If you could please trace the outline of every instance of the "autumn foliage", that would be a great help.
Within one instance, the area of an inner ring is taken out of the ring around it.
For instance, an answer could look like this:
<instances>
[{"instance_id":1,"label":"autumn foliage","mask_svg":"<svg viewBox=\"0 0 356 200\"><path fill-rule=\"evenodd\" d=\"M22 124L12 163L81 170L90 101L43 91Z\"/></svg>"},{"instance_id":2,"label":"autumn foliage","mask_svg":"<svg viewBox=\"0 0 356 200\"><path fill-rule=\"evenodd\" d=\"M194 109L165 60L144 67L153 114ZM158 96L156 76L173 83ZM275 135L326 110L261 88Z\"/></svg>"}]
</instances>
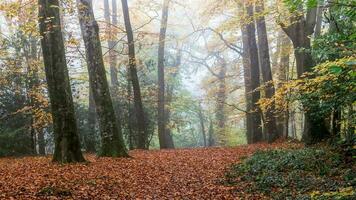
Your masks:
<instances>
[{"instance_id":1,"label":"autumn foliage","mask_svg":"<svg viewBox=\"0 0 356 200\"><path fill-rule=\"evenodd\" d=\"M4 158L0 160L0 199L232 199L246 197L247 194L235 192L234 187L225 186L221 180L226 169L232 164L238 162L243 158L250 155L257 150L288 146L284 143L271 145L258 144L233 148L209 148L150 151L135 150L130 152L131 158L99 158L93 155L85 155L89 163L62 165L51 163L49 157Z\"/></svg>"}]
</instances>

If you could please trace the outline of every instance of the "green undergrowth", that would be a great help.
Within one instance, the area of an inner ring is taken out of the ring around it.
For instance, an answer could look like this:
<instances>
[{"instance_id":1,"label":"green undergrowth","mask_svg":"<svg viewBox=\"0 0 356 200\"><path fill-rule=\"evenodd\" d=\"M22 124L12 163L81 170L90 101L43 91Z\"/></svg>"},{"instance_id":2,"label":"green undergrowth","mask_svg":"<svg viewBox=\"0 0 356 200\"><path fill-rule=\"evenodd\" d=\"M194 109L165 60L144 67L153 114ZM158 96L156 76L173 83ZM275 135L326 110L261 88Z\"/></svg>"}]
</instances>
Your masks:
<instances>
[{"instance_id":1,"label":"green undergrowth","mask_svg":"<svg viewBox=\"0 0 356 200\"><path fill-rule=\"evenodd\" d=\"M313 148L278 150L258 151L252 156L246 159L241 163L232 165L230 169L225 173L224 184L240 187L246 189L246 192L255 194L258 193L273 199L314 199L318 200L335 199L356 199L356 170L354 157L345 157L342 152L323 147Z\"/></svg>"}]
</instances>

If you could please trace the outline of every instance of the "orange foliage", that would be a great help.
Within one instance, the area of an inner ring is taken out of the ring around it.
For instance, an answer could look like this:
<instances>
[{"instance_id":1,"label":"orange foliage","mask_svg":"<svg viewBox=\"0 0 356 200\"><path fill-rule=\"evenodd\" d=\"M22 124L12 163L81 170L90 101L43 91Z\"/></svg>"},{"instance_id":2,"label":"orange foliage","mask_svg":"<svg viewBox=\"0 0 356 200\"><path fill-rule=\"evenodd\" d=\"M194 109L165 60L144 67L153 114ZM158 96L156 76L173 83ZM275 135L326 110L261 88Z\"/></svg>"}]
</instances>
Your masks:
<instances>
[{"instance_id":1,"label":"orange foliage","mask_svg":"<svg viewBox=\"0 0 356 200\"><path fill-rule=\"evenodd\" d=\"M131 158L98 158L92 155L86 156L90 163L65 165L58 165L50 162L50 157L29 157L17 159L0 159L0 199L240 199L262 199L258 196L249 196L237 188L225 186L220 183L226 169L233 163L239 162L242 158L250 155L257 150L272 148L280 148L289 147L288 143L277 143L272 145L258 144L233 148L209 148L151 151L130 151ZM247 189L242 184L237 187Z\"/></svg>"}]
</instances>

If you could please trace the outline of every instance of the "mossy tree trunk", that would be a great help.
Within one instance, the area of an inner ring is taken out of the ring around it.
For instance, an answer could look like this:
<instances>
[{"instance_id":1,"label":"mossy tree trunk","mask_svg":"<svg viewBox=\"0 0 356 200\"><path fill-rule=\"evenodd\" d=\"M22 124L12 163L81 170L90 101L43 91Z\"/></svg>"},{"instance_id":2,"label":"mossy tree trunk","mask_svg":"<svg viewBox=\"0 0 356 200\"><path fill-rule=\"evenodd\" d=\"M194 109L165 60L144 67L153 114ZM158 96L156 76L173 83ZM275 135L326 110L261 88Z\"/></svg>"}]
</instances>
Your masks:
<instances>
[{"instance_id":1,"label":"mossy tree trunk","mask_svg":"<svg viewBox=\"0 0 356 200\"><path fill-rule=\"evenodd\" d=\"M86 152L91 153L96 153L96 139L95 141L96 135L96 119L95 104L93 96L91 89L93 87L89 86L89 100L88 111L87 122L88 120L87 129L87 133L85 133L85 138L84 140L86 148Z\"/></svg>"},{"instance_id":2,"label":"mossy tree trunk","mask_svg":"<svg viewBox=\"0 0 356 200\"><path fill-rule=\"evenodd\" d=\"M78 134L71 89L65 55L65 50L62 36L59 12L59 4L58 0L38 0L39 10L39 15L40 33L42 37L41 43L43 55L46 76L53 120L55 140L55 149L53 157L53 161L62 163L81 162L85 161L85 160L82 154Z\"/></svg>"},{"instance_id":3,"label":"mossy tree trunk","mask_svg":"<svg viewBox=\"0 0 356 200\"><path fill-rule=\"evenodd\" d=\"M95 104L96 112L100 130L101 140L101 149L99 155L101 156L116 157L128 157L121 130L118 124L110 94L103 58L103 57L99 35L99 28L94 16L91 0L78 0L77 4L81 29L82 34L85 46L86 58L89 75L90 84Z\"/></svg>"}]
</instances>

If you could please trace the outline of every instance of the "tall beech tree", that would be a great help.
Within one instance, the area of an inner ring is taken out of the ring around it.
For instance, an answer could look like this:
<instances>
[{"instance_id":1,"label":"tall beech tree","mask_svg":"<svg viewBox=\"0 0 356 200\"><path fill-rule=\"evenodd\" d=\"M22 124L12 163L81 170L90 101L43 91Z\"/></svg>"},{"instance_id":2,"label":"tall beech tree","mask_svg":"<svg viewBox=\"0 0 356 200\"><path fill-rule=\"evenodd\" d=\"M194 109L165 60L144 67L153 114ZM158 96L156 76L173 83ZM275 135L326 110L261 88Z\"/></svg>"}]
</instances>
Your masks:
<instances>
[{"instance_id":1,"label":"tall beech tree","mask_svg":"<svg viewBox=\"0 0 356 200\"><path fill-rule=\"evenodd\" d=\"M244 80L245 98L246 110L245 114L246 122L245 126L246 128L246 136L248 144L252 144L253 126L253 116L251 111L252 109L252 97L251 80L250 76L251 72L250 66L249 49L248 35L247 30L245 25L244 24L241 28L242 38L243 48L242 63L243 61Z\"/></svg>"},{"instance_id":2,"label":"tall beech tree","mask_svg":"<svg viewBox=\"0 0 356 200\"><path fill-rule=\"evenodd\" d=\"M141 90L137 72L137 66L135 52L135 46L132 27L131 24L129 10L127 0L121 0L124 20L127 37L128 47L129 60L129 64L130 78L132 83L134 98L135 111L139 133L138 138L138 143L137 147L140 149L148 149L148 131L144 111L141 94Z\"/></svg>"},{"instance_id":3,"label":"tall beech tree","mask_svg":"<svg viewBox=\"0 0 356 200\"><path fill-rule=\"evenodd\" d=\"M245 49L248 50L248 55L250 68L249 72L250 72L248 77L250 81L251 99L251 110L247 111L251 113L251 134L249 143L255 143L260 141L263 139L262 134L261 121L261 117L259 109L257 104L260 98L260 92L257 90L260 86L260 78L259 59L257 45L255 32L256 30L255 25L253 20L246 25L246 33L244 30L242 34L246 34L248 47ZM248 18L253 19L254 13L253 4L247 4L246 9Z\"/></svg>"},{"instance_id":4,"label":"tall beech tree","mask_svg":"<svg viewBox=\"0 0 356 200\"><path fill-rule=\"evenodd\" d=\"M43 56L46 76L47 81L52 113L55 139L55 148L53 157L53 161L61 163L82 162L85 160L82 154L78 134L71 89L65 55L65 49L63 41L59 11L59 4L58 0L38 0L39 12L39 23L40 33L42 37L41 42Z\"/></svg>"},{"instance_id":5,"label":"tall beech tree","mask_svg":"<svg viewBox=\"0 0 356 200\"><path fill-rule=\"evenodd\" d=\"M257 17L256 22L257 31L258 39L258 48L259 62L262 76L262 80L265 96L266 98L270 98L274 96L275 92L274 83L273 83L271 67L270 61L269 48L265 19L263 15L265 11L264 6L264 0L258 0L256 3L255 9ZM265 111L264 124L266 138L268 142L272 142L276 140L279 135L276 124L276 119L274 115L274 104Z\"/></svg>"},{"instance_id":6,"label":"tall beech tree","mask_svg":"<svg viewBox=\"0 0 356 200\"><path fill-rule=\"evenodd\" d=\"M298 78L299 78L306 72L311 72L314 64L310 50L311 48L311 43L310 36L314 33L314 29L316 24L317 12L317 8L315 7L307 8L305 15L299 13L303 13L302 6L299 6L298 13L291 16L289 20L291 21L289 26L284 25L281 21L281 27L291 40L293 44ZM323 119L319 119L311 116L310 112L306 111L305 114L304 127L302 139L305 143L309 144L316 143L320 141L329 135L329 131L328 131Z\"/></svg>"},{"instance_id":7,"label":"tall beech tree","mask_svg":"<svg viewBox=\"0 0 356 200\"><path fill-rule=\"evenodd\" d=\"M167 26L168 18L168 14L169 4L170 0L164 0L163 5L162 11L162 15L160 31L159 39L158 60L157 70L158 74L158 118L157 116L158 124L158 132L160 147L161 149L174 148L173 143L169 141L171 138L170 133L166 129L166 123L167 121L165 111L165 103L166 105L165 96L165 45Z\"/></svg>"},{"instance_id":8,"label":"tall beech tree","mask_svg":"<svg viewBox=\"0 0 356 200\"><path fill-rule=\"evenodd\" d=\"M245 118L246 118L245 122L246 132L247 143L250 144L252 143L253 127L253 116L251 111L253 106L252 101L252 93L251 78L250 73L251 75L251 65L249 51L249 42L248 38L247 25L243 23L241 23L242 48L242 55L243 73L244 79L245 99L245 103L246 107ZM245 12L244 5L241 3L239 4L240 8L240 15L244 17L247 13Z\"/></svg>"},{"instance_id":9,"label":"tall beech tree","mask_svg":"<svg viewBox=\"0 0 356 200\"><path fill-rule=\"evenodd\" d=\"M82 35L85 46L86 58L89 75L89 79L95 105L100 131L102 144L101 145L101 149L99 155L113 157L124 157L128 156L122 134L120 124L119 125L115 114L113 104L111 98L104 64L99 35L99 27L95 19L92 7L92 0L77 0L77 4Z\"/></svg>"}]
</instances>

